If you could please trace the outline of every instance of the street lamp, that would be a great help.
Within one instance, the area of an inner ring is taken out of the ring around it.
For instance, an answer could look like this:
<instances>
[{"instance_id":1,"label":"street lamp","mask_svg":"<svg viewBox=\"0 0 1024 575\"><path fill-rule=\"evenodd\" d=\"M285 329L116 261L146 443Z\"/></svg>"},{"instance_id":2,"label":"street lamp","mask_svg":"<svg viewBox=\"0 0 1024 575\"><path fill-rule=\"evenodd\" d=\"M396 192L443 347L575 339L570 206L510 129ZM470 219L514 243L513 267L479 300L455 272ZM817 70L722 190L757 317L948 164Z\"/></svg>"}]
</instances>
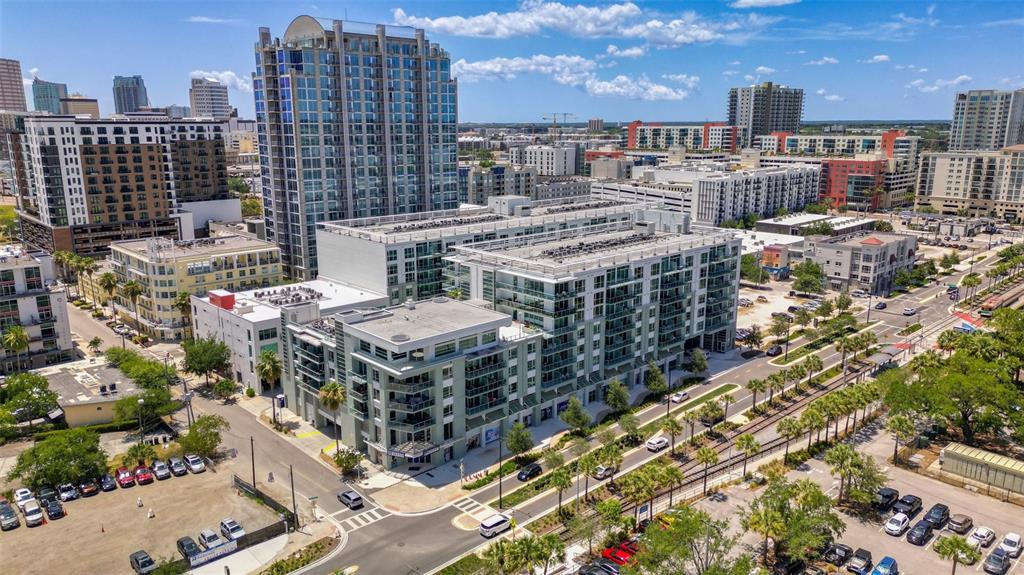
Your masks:
<instances>
[{"instance_id":1,"label":"street lamp","mask_svg":"<svg viewBox=\"0 0 1024 575\"><path fill-rule=\"evenodd\" d=\"M868 297L868 301L866 323L870 323L870 317L872 305L871 304L873 297L873 293L869 292Z\"/></svg>"},{"instance_id":2,"label":"street lamp","mask_svg":"<svg viewBox=\"0 0 1024 575\"><path fill-rule=\"evenodd\" d=\"M497 473L498 475L499 497L499 510L503 508L503 493L502 476L503 454L502 448L503 438L503 421L499 423L498 431L499 433L499 443L498 447L499 455L499 464Z\"/></svg>"},{"instance_id":3,"label":"street lamp","mask_svg":"<svg viewBox=\"0 0 1024 575\"><path fill-rule=\"evenodd\" d=\"M139 424L140 431L139 442L141 446L143 439L143 409L145 402L144 398L139 398L137 402L138 406Z\"/></svg>"}]
</instances>

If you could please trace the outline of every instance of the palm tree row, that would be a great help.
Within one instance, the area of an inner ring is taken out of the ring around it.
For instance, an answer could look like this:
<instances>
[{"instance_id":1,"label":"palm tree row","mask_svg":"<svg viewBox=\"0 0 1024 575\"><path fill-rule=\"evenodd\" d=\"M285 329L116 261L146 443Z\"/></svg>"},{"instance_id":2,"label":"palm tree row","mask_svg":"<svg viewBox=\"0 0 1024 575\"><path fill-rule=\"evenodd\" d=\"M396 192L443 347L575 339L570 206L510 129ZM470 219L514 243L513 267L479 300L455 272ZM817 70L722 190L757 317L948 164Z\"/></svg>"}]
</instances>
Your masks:
<instances>
[{"instance_id":1,"label":"palm tree row","mask_svg":"<svg viewBox=\"0 0 1024 575\"><path fill-rule=\"evenodd\" d=\"M796 382L798 391L802 386L799 382L806 376L805 384L809 385L814 376L823 369L823 361L817 355L811 354L801 363L778 371L763 379L752 379L745 385L752 392L752 409L757 407L758 394L768 394L767 403L773 404L776 392L782 393L790 382Z\"/></svg>"},{"instance_id":2,"label":"palm tree row","mask_svg":"<svg viewBox=\"0 0 1024 575\"><path fill-rule=\"evenodd\" d=\"M673 505L674 490L684 482L684 473L677 465L657 463L641 467L621 480L621 492L624 498L634 505L634 519L636 519L641 505L647 503L649 518L653 518L653 498L665 489L669 489L669 507Z\"/></svg>"},{"instance_id":3,"label":"palm tree row","mask_svg":"<svg viewBox=\"0 0 1024 575\"><path fill-rule=\"evenodd\" d=\"M557 535L553 534L538 536L528 534L518 538L497 540L484 550L482 555L484 560L488 565L490 572L500 575L509 575L521 573L534 573L535 569L542 568L545 575L551 566L565 561L566 557L565 545Z\"/></svg>"},{"instance_id":4,"label":"palm tree row","mask_svg":"<svg viewBox=\"0 0 1024 575\"><path fill-rule=\"evenodd\" d=\"M811 402L799 417L791 416L780 421L776 428L779 435L787 439L785 455L788 456L789 443L807 433L807 449L809 449L816 434L819 440L821 431L825 431L824 441L828 441L830 429L834 427L833 436L838 438L840 422L845 418L845 432L848 433L851 425L856 428L858 412L861 412L861 418L865 417L870 406L881 398L880 388L873 382L865 382L836 390Z\"/></svg>"},{"instance_id":5,"label":"palm tree row","mask_svg":"<svg viewBox=\"0 0 1024 575\"><path fill-rule=\"evenodd\" d=\"M72 277L76 281L77 289L79 296L83 295L83 291L81 281L83 275L88 277L91 280L94 273L99 270L99 264L92 258L77 255L68 251L56 251L53 255L54 262L59 266L65 289L66 296L70 297L68 290L68 286ZM96 301L96 293L90 295L94 302Z\"/></svg>"}]
</instances>

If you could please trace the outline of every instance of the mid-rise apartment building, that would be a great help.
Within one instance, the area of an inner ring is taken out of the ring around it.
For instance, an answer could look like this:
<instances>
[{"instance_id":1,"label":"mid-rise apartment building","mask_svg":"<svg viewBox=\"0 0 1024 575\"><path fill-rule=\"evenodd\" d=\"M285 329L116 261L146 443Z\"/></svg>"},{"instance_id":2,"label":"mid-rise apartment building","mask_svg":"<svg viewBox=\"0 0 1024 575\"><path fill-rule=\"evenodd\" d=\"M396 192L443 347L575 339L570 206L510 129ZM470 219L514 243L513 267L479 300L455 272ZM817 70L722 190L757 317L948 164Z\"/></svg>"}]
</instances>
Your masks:
<instances>
[{"instance_id":1,"label":"mid-rise apartment building","mask_svg":"<svg viewBox=\"0 0 1024 575\"><path fill-rule=\"evenodd\" d=\"M582 177L564 177L550 178L541 179L534 187L530 199L539 202L547 202L555 200L561 201L568 200L584 200L589 199L591 179Z\"/></svg>"},{"instance_id":2,"label":"mid-rise apartment building","mask_svg":"<svg viewBox=\"0 0 1024 575\"><path fill-rule=\"evenodd\" d=\"M671 148L681 148L685 150L720 150L735 154L747 140L746 128L719 122L707 123L700 125L664 125L656 123L645 124L639 120L627 124L627 147L631 149L650 150L665 150Z\"/></svg>"},{"instance_id":3,"label":"mid-rise apartment building","mask_svg":"<svg viewBox=\"0 0 1024 575\"><path fill-rule=\"evenodd\" d=\"M966 213L973 217L988 216L1010 221L1016 221L1024 218L1024 143L997 151L967 151L923 154L917 181L917 205L929 205L938 212L947 215Z\"/></svg>"},{"instance_id":4,"label":"mid-rise apartment building","mask_svg":"<svg viewBox=\"0 0 1024 575\"><path fill-rule=\"evenodd\" d=\"M142 76L138 75L131 76L114 76L113 81L113 95L115 106L115 113L122 114L137 112L144 108L149 106L149 102L147 90Z\"/></svg>"},{"instance_id":5,"label":"mid-rise apartment building","mask_svg":"<svg viewBox=\"0 0 1024 575\"><path fill-rule=\"evenodd\" d=\"M51 114L58 114L62 113L61 102L62 98L67 98L68 94L66 84L46 81L37 77L33 79L32 88L34 106L35 112L45 112Z\"/></svg>"},{"instance_id":6,"label":"mid-rise apartment building","mask_svg":"<svg viewBox=\"0 0 1024 575\"><path fill-rule=\"evenodd\" d=\"M839 291L863 290L874 295L885 295L895 288L894 278L899 270L911 271L916 260L917 236L876 232L840 235L834 237L818 236L809 236L805 243L804 257L814 261L822 267L828 289Z\"/></svg>"},{"instance_id":7,"label":"mid-rise apartment building","mask_svg":"<svg viewBox=\"0 0 1024 575\"><path fill-rule=\"evenodd\" d=\"M0 110L11 112L23 112L27 110L21 66L20 61L6 58L0 58Z\"/></svg>"},{"instance_id":8,"label":"mid-rise apartment building","mask_svg":"<svg viewBox=\"0 0 1024 575\"><path fill-rule=\"evenodd\" d=\"M203 118L226 119L230 117L232 111L228 97L228 89L226 85L213 78L192 78L189 92L190 110L194 117Z\"/></svg>"},{"instance_id":9,"label":"mid-rise apartment building","mask_svg":"<svg viewBox=\"0 0 1024 575\"><path fill-rule=\"evenodd\" d=\"M74 94L69 97L60 99L60 114L74 116L85 115L92 119L100 119L100 113L98 100L93 98L87 98L78 94Z\"/></svg>"},{"instance_id":10,"label":"mid-rise apartment building","mask_svg":"<svg viewBox=\"0 0 1024 575\"><path fill-rule=\"evenodd\" d=\"M949 151L966 151L970 150L995 151L1018 144L1024 144L1024 88L1013 91L977 90L957 93L955 97L953 116L950 129Z\"/></svg>"},{"instance_id":11,"label":"mid-rise apartment building","mask_svg":"<svg viewBox=\"0 0 1024 575\"><path fill-rule=\"evenodd\" d=\"M757 136L779 132L798 133L800 127L804 102L804 89L789 87L768 82L757 85L730 89L728 101L728 117L727 124L745 130L744 146L748 145Z\"/></svg>"},{"instance_id":12,"label":"mid-rise apartment building","mask_svg":"<svg viewBox=\"0 0 1024 575\"><path fill-rule=\"evenodd\" d=\"M319 222L458 208L459 204L456 143L457 83L451 76L450 54L427 39L423 30L299 16L290 23L282 38L272 39L269 28L260 28L253 81L267 237L281 247L288 276L309 280L317 276L316 226Z\"/></svg>"},{"instance_id":13,"label":"mid-rise apartment building","mask_svg":"<svg viewBox=\"0 0 1024 575\"><path fill-rule=\"evenodd\" d=\"M537 171L533 167L517 165L504 166L500 165L485 167L478 165L459 166L459 188L460 202L486 206L489 197L496 196L521 196L532 197L537 179Z\"/></svg>"},{"instance_id":14,"label":"mid-rise apartment building","mask_svg":"<svg viewBox=\"0 0 1024 575\"><path fill-rule=\"evenodd\" d=\"M526 166L534 169L539 176L571 176L577 174L577 160L578 146L567 146L531 145L510 148L508 153L510 162L513 164Z\"/></svg>"},{"instance_id":15,"label":"mid-rise apartment building","mask_svg":"<svg viewBox=\"0 0 1024 575\"><path fill-rule=\"evenodd\" d=\"M916 170L920 144L920 136L907 136L902 130L889 130L880 134L825 134L803 135L781 132L754 137L754 147L764 152L819 156L854 156L860 154L879 154L888 159L894 159L899 170L912 171Z\"/></svg>"},{"instance_id":16,"label":"mid-rise apartment building","mask_svg":"<svg viewBox=\"0 0 1024 575\"><path fill-rule=\"evenodd\" d=\"M0 373L10 374L71 360L75 352L72 340L64 289L57 285L54 264L51 256L44 252L32 252L13 245L0 246L0 334L15 326L22 326L28 337L28 349L10 349L6 346L0 346Z\"/></svg>"},{"instance_id":17,"label":"mid-rise apartment building","mask_svg":"<svg viewBox=\"0 0 1024 575\"><path fill-rule=\"evenodd\" d=\"M18 206L24 242L49 252L64 250L84 255L101 255L107 252L112 241L141 237L162 236L178 237L179 227L175 218L178 207L186 203L229 198L222 124L214 121L171 120L163 116L122 117L98 120L69 116L41 116L25 118L19 164L25 172L25 186L19 188Z\"/></svg>"},{"instance_id":18,"label":"mid-rise apartment building","mask_svg":"<svg viewBox=\"0 0 1024 575\"><path fill-rule=\"evenodd\" d=\"M595 134L600 133L604 131L604 120L600 118L592 118L588 120L587 129L588 133Z\"/></svg>"},{"instance_id":19,"label":"mid-rise apartment building","mask_svg":"<svg viewBox=\"0 0 1024 575\"><path fill-rule=\"evenodd\" d=\"M160 237L111 243L110 266L121 287L115 295L115 309L121 321L135 328L141 333L158 340L178 340L187 336L191 325L175 301L181 292L200 297L212 290L241 290L271 287L284 281L279 247L271 243L244 236L218 236L199 240L179 241ZM142 294L134 303L124 296L123 287L130 280L142 285Z\"/></svg>"}]
</instances>

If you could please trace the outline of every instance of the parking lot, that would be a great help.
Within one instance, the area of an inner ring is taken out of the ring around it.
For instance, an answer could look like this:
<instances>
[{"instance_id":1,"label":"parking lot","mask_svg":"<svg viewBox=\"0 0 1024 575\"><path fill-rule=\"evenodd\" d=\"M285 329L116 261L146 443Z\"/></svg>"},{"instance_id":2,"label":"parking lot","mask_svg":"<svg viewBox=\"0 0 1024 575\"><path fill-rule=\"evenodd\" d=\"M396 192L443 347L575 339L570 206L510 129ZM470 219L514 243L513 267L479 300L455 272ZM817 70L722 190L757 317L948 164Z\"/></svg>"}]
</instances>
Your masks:
<instances>
[{"instance_id":1,"label":"parking lot","mask_svg":"<svg viewBox=\"0 0 1024 575\"><path fill-rule=\"evenodd\" d=\"M118 489L65 503L66 516L33 528L26 527L20 513L21 527L0 533L0 555L5 573L131 573L127 557L134 551L144 549L157 561L181 558L175 547L177 538L187 535L196 539L199 531L206 527L218 532L219 521L230 516L250 532L278 520L274 511L246 497L237 495L231 486L232 468L239 464L236 460L219 464L216 469L122 489ZM156 517L147 518L151 508ZM142 507L136 506L140 497L143 503Z\"/></svg>"}]
</instances>

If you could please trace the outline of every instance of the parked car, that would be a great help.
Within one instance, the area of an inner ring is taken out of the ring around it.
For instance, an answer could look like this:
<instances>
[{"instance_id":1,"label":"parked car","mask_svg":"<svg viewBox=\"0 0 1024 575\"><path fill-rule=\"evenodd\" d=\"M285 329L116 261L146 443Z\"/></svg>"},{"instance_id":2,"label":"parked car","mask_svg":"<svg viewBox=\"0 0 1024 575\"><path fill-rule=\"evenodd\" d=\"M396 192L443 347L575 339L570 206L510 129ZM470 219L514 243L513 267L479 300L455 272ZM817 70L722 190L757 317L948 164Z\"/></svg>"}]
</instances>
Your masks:
<instances>
[{"instance_id":1,"label":"parked car","mask_svg":"<svg viewBox=\"0 0 1024 575\"><path fill-rule=\"evenodd\" d=\"M768 303L768 301L769 301L767 297L762 295L758 295L756 299L758 302L764 303Z\"/></svg>"},{"instance_id":2,"label":"parked car","mask_svg":"<svg viewBox=\"0 0 1024 575\"><path fill-rule=\"evenodd\" d=\"M231 518L226 518L221 521L219 526L221 534L229 541L238 539L245 535L245 531L238 522Z\"/></svg>"},{"instance_id":3,"label":"parked car","mask_svg":"<svg viewBox=\"0 0 1024 575\"><path fill-rule=\"evenodd\" d=\"M885 523L884 530L887 534L898 537L902 536L905 531L909 528L910 520L906 514L902 513L896 513Z\"/></svg>"},{"instance_id":4,"label":"parked car","mask_svg":"<svg viewBox=\"0 0 1024 575\"><path fill-rule=\"evenodd\" d=\"M1020 534L1011 532L1006 534L1000 543L999 548L1004 550L1010 557L1015 558L1020 556L1024 547L1024 543L1022 543L1022 538Z\"/></svg>"},{"instance_id":5,"label":"parked car","mask_svg":"<svg viewBox=\"0 0 1024 575\"><path fill-rule=\"evenodd\" d=\"M772 318L782 318L788 321L793 321L794 317L790 313L784 312L773 312L771 315Z\"/></svg>"},{"instance_id":6,"label":"parked car","mask_svg":"<svg viewBox=\"0 0 1024 575\"><path fill-rule=\"evenodd\" d=\"M58 491L60 500L65 502L73 500L79 497L78 491L74 485L70 484L63 484L59 486Z\"/></svg>"},{"instance_id":7,"label":"parked car","mask_svg":"<svg viewBox=\"0 0 1024 575\"><path fill-rule=\"evenodd\" d=\"M337 495L338 500L350 509L357 509L363 507L363 500L360 494L353 490L339 492Z\"/></svg>"},{"instance_id":8,"label":"parked car","mask_svg":"<svg viewBox=\"0 0 1024 575\"><path fill-rule=\"evenodd\" d=\"M488 538L495 536L510 528L510 518L502 514L495 514L481 521L479 528L480 533L483 537Z\"/></svg>"},{"instance_id":9,"label":"parked car","mask_svg":"<svg viewBox=\"0 0 1024 575\"><path fill-rule=\"evenodd\" d=\"M878 310L882 310L887 308L887 304L884 302L878 302L874 305L874 309Z\"/></svg>"},{"instance_id":10,"label":"parked car","mask_svg":"<svg viewBox=\"0 0 1024 575\"><path fill-rule=\"evenodd\" d=\"M593 476L594 478L600 480L608 478L615 472L615 468L601 465L594 469Z\"/></svg>"},{"instance_id":11,"label":"parked car","mask_svg":"<svg viewBox=\"0 0 1024 575\"><path fill-rule=\"evenodd\" d=\"M99 484L102 491L111 491L117 488L117 484L114 478L108 474L104 474L99 480Z\"/></svg>"},{"instance_id":12,"label":"parked car","mask_svg":"<svg viewBox=\"0 0 1024 575\"><path fill-rule=\"evenodd\" d=\"M199 456L192 454L186 454L184 457L184 461L186 466L191 473L196 474L201 473L205 471L205 464Z\"/></svg>"},{"instance_id":13,"label":"parked car","mask_svg":"<svg viewBox=\"0 0 1024 575\"><path fill-rule=\"evenodd\" d=\"M521 468L516 478L520 481L527 481L541 474L543 470L540 465L534 462L535 463L530 463Z\"/></svg>"},{"instance_id":14,"label":"parked car","mask_svg":"<svg viewBox=\"0 0 1024 575\"><path fill-rule=\"evenodd\" d=\"M59 500L53 499L46 501L45 509L48 520L52 520L64 517L65 513L63 506Z\"/></svg>"},{"instance_id":15,"label":"parked car","mask_svg":"<svg viewBox=\"0 0 1024 575\"><path fill-rule=\"evenodd\" d=\"M996 548L986 559L983 564L983 568L985 572L991 575L1004 575L1009 570L1012 559L1002 548Z\"/></svg>"},{"instance_id":16,"label":"parked car","mask_svg":"<svg viewBox=\"0 0 1024 575\"><path fill-rule=\"evenodd\" d=\"M43 522L43 513L42 509L36 500L32 499L25 503L22 510L25 517L26 525L30 527L41 525Z\"/></svg>"},{"instance_id":17,"label":"parked car","mask_svg":"<svg viewBox=\"0 0 1024 575\"><path fill-rule=\"evenodd\" d=\"M592 564L581 566L581 568L576 572L576 575L607 575L607 572L602 569L599 566Z\"/></svg>"},{"instance_id":18,"label":"parked car","mask_svg":"<svg viewBox=\"0 0 1024 575\"><path fill-rule=\"evenodd\" d=\"M900 498L900 494L898 490L887 487L882 487L876 492L874 505L875 509L881 512L889 511Z\"/></svg>"},{"instance_id":19,"label":"parked car","mask_svg":"<svg viewBox=\"0 0 1024 575\"><path fill-rule=\"evenodd\" d=\"M674 403L680 403L689 399L689 394L685 391L680 391L673 394L670 399Z\"/></svg>"},{"instance_id":20,"label":"parked car","mask_svg":"<svg viewBox=\"0 0 1024 575\"><path fill-rule=\"evenodd\" d=\"M819 567L812 565L805 567L801 574L802 575L827 575L825 570Z\"/></svg>"},{"instance_id":21,"label":"parked car","mask_svg":"<svg viewBox=\"0 0 1024 575\"><path fill-rule=\"evenodd\" d=\"M59 495L57 491L49 487L41 487L36 494L36 499L41 505L45 505L50 500L58 499Z\"/></svg>"},{"instance_id":22,"label":"parked car","mask_svg":"<svg viewBox=\"0 0 1024 575\"><path fill-rule=\"evenodd\" d=\"M601 558L594 563L605 573L609 575L619 575L621 571L618 565L606 559Z\"/></svg>"},{"instance_id":23,"label":"parked car","mask_svg":"<svg viewBox=\"0 0 1024 575\"><path fill-rule=\"evenodd\" d=\"M918 546L922 546L926 544L931 537L934 529L932 524L925 519L922 519L917 522L907 535L907 541Z\"/></svg>"},{"instance_id":24,"label":"parked car","mask_svg":"<svg viewBox=\"0 0 1024 575\"><path fill-rule=\"evenodd\" d=\"M995 540L995 534L993 530L987 527L980 526L975 529L967 539L967 542L972 545L975 549L986 548L990 546Z\"/></svg>"},{"instance_id":25,"label":"parked car","mask_svg":"<svg viewBox=\"0 0 1024 575\"><path fill-rule=\"evenodd\" d=\"M196 542L188 536L177 539L177 548L182 557L187 560L191 557L201 552L202 551Z\"/></svg>"},{"instance_id":26,"label":"parked car","mask_svg":"<svg viewBox=\"0 0 1024 575\"><path fill-rule=\"evenodd\" d=\"M188 472L187 468L184 463L180 458L171 458L168 462L168 466L172 474L176 476L182 476L187 474Z\"/></svg>"},{"instance_id":27,"label":"parked car","mask_svg":"<svg viewBox=\"0 0 1024 575\"><path fill-rule=\"evenodd\" d=\"M646 442L646 447L649 451L653 452L657 452L668 447L670 443L668 439L662 436L653 437Z\"/></svg>"},{"instance_id":28,"label":"parked car","mask_svg":"<svg viewBox=\"0 0 1024 575\"><path fill-rule=\"evenodd\" d=\"M871 574L872 575L899 575L898 564L894 558L886 556L876 565Z\"/></svg>"},{"instance_id":29,"label":"parked car","mask_svg":"<svg viewBox=\"0 0 1024 575\"><path fill-rule=\"evenodd\" d=\"M165 462L161 460L155 460L152 465L152 472L157 480L163 480L167 479L171 477L171 472L169 468Z\"/></svg>"},{"instance_id":30,"label":"parked car","mask_svg":"<svg viewBox=\"0 0 1024 575\"><path fill-rule=\"evenodd\" d=\"M5 501L0 506L0 530L4 531L16 528L20 526L20 519L12 506Z\"/></svg>"},{"instance_id":31,"label":"parked car","mask_svg":"<svg viewBox=\"0 0 1024 575\"><path fill-rule=\"evenodd\" d=\"M150 573L156 570L158 566L155 561L151 558L147 552L143 550L140 550L133 553L129 556L129 562L131 567L136 574L141 575Z\"/></svg>"},{"instance_id":32,"label":"parked car","mask_svg":"<svg viewBox=\"0 0 1024 575\"><path fill-rule=\"evenodd\" d=\"M14 500L17 507L23 511L26 503L30 501L35 501L35 498L31 490L24 488L20 488L14 491Z\"/></svg>"},{"instance_id":33,"label":"parked car","mask_svg":"<svg viewBox=\"0 0 1024 575\"><path fill-rule=\"evenodd\" d=\"M148 484L154 482L154 475L150 468L141 464L134 469L134 474L136 482L140 485Z\"/></svg>"},{"instance_id":34,"label":"parked car","mask_svg":"<svg viewBox=\"0 0 1024 575\"><path fill-rule=\"evenodd\" d=\"M906 316L912 316L916 314L917 313L917 309L913 307L908 307L903 309L903 315Z\"/></svg>"},{"instance_id":35,"label":"parked car","mask_svg":"<svg viewBox=\"0 0 1024 575\"><path fill-rule=\"evenodd\" d=\"M853 297L860 298L868 297L868 294L866 291L857 289L849 294Z\"/></svg>"},{"instance_id":36,"label":"parked car","mask_svg":"<svg viewBox=\"0 0 1024 575\"><path fill-rule=\"evenodd\" d=\"M121 466L115 473L115 477L119 487L124 488L130 487L135 485L135 478L131 471L126 467Z\"/></svg>"},{"instance_id":37,"label":"parked car","mask_svg":"<svg viewBox=\"0 0 1024 575\"><path fill-rule=\"evenodd\" d=\"M777 558L772 570L773 575L799 575L804 569L806 565L804 561L796 558L786 556L782 556Z\"/></svg>"},{"instance_id":38,"label":"parked car","mask_svg":"<svg viewBox=\"0 0 1024 575\"><path fill-rule=\"evenodd\" d=\"M84 497L89 497L97 494L100 490L99 486L97 482L93 480L87 480L79 485L79 493Z\"/></svg>"},{"instance_id":39,"label":"parked car","mask_svg":"<svg viewBox=\"0 0 1024 575\"><path fill-rule=\"evenodd\" d=\"M129 336L131 335L131 329L126 326L127 325L119 324L114 326L113 330L116 334L120 335Z\"/></svg>"},{"instance_id":40,"label":"parked car","mask_svg":"<svg viewBox=\"0 0 1024 575\"><path fill-rule=\"evenodd\" d=\"M211 529L204 529L200 531L198 539L200 545L205 549L211 549L219 546L224 543L217 534Z\"/></svg>"},{"instance_id":41,"label":"parked car","mask_svg":"<svg viewBox=\"0 0 1024 575\"><path fill-rule=\"evenodd\" d=\"M949 519L949 509L946 505L939 503L932 506L926 514L923 519L931 524L934 529L941 529L946 524Z\"/></svg>"},{"instance_id":42,"label":"parked car","mask_svg":"<svg viewBox=\"0 0 1024 575\"><path fill-rule=\"evenodd\" d=\"M847 545L841 544L832 544L822 556L825 561L837 567L843 567L853 554L853 549Z\"/></svg>"},{"instance_id":43,"label":"parked car","mask_svg":"<svg viewBox=\"0 0 1024 575\"><path fill-rule=\"evenodd\" d=\"M782 346L778 345L771 345L765 352L766 355L771 356L777 356L782 354L783 350Z\"/></svg>"},{"instance_id":44,"label":"parked car","mask_svg":"<svg viewBox=\"0 0 1024 575\"><path fill-rule=\"evenodd\" d=\"M788 313L793 314L794 314L802 309L802 307L801 306L791 305L792 306L788 306L787 311Z\"/></svg>"},{"instance_id":45,"label":"parked car","mask_svg":"<svg viewBox=\"0 0 1024 575\"><path fill-rule=\"evenodd\" d=\"M955 514L950 519L948 523L948 528L955 533L962 535L968 533L973 526L973 521L971 517L963 514Z\"/></svg>"},{"instance_id":46,"label":"parked car","mask_svg":"<svg viewBox=\"0 0 1024 575\"><path fill-rule=\"evenodd\" d=\"M618 547L610 547L603 550L601 556L605 559L611 561L616 564L622 566L627 564L633 556L633 553L619 545Z\"/></svg>"},{"instance_id":47,"label":"parked car","mask_svg":"<svg viewBox=\"0 0 1024 575\"><path fill-rule=\"evenodd\" d=\"M911 518L921 511L922 507L922 502L920 498L914 495L908 494L900 498L892 507L893 511L897 513L902 513Z\"/></svg>"},{"instance_id":48,"label":"parked car","mask_svg":"<svg viewBox=\"0 0 1024 575\"><path fill-rule=\"evenodd\" d=\"M859 575L867 575L873 566L873 564L871 552L859 547L854 553L846 567L847 571Z\"/></svg>"}]
</instances>

